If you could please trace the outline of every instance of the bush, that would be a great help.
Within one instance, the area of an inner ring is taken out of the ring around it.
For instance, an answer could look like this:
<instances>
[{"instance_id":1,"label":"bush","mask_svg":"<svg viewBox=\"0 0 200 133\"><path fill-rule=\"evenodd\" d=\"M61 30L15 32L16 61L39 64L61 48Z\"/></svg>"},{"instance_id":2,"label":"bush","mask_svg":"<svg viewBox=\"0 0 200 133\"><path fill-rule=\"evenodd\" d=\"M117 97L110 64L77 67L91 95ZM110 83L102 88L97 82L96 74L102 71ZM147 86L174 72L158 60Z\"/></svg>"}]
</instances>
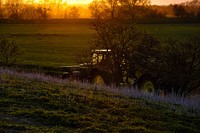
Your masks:
<instances>
[{"instance_id":1,"label":"bush","mask_svg":"<svg viewBox=\"0 0 200 133\"><path fill-rule=\"evenodd\" d=\"M198 38L193 38L195 39L187 40L183 40L179 41L175 40L170 40L165 43L161 46L160 45L160 50L156 60L155 66L156 70L160 77L162 84L165 88L172 89L173 89L173 91L181 93L184 92L188 91L188 89L192 89L198 87L200 82L200 53L200 39Z\"/></svg>"},{"instance_id":2,"label":"bush","mask_svg":"<svg viewBox=\"0 0 200 133\"><path fill-rule=\"evenodd\" d=\"M5 36L1 36L0 39L0 65L4 65L6 66L11 65L22 59L22 52L18 46L17 46L15 41L10 39L9 37L4 35Z\"/></svg>"},{"instance_id":3,"label":"bush","mask_svg":"<svg viewBox=\"0 0 200 133\"><path fill-rule=\"evenodd\" d=\"M143 34L143 37L141 37L136 45L134 45L133 52L129 56L130 65L130 69L129 73L134 75L134 72L140 72L144 74L147 73L152 75L156 79L156 83L158 88L164 90L172 91L176 93L180 93L181 94L195 88L199 87L200 83L200 38L195 38L188 40L168 40L164 42L161 42L157 39L151 35L147 34Z\"/></svg>"},{"instance_id":4,"label":"bush","mask_svg":"<svg viewBox=\"0 0 200 133\"><path fill-rule=\"evenodd\" d=\"M163 67L165 70L162 76L166 78L167 82L171 87L175 89L176 92L180 90L183 92L184 91L195 88L199 86L200 77L199 72L200 74L200 58L199 60L200 54L200 40L199 38L195 38L190 40L184 41L168 41L167 45L164 45L164 48L162 49L161 60L163 61L160 61L161 66L160 67L162 71Z\"/></svg>"}]
</instances>

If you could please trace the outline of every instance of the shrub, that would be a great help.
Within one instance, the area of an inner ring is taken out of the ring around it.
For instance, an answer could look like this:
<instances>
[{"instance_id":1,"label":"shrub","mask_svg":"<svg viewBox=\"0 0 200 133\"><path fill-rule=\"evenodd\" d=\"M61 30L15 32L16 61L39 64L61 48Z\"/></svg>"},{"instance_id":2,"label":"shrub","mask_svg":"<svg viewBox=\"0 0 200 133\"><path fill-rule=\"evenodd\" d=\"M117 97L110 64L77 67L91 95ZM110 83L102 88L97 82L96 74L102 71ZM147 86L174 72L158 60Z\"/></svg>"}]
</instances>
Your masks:
<instances>
[{"instance_id":1,"label":"shrub","mask_svg":"<svg viewBox=\"0 0 200 133\"><path fill-rule=\"evenodd\" d=\"M200 54L200 39L196 38L196 39L187 40L187 41L184 40L180 41L172 40L163 45L160 51L159 57L157 57L158 62L156 63L157 67L155 66L157 68L157 72L160 74L160 78L165 82L165 87L168 88L172 89L176 92L182 91L180 92L182 92L195 88L199 86L200 76L200 58L199 60Z\"/></svg>"},{"instance_id":2,"label":"shrub","mask_svg":"<svg viewBox=\"0 0 200 133\"><path fill-rule=\"evenodd\" d=\"M5 36L1 36L0 39L0 65L11 65L22 59L22 53L21 49L17 46L15 41L10 39L9 37L4 35Z\"/></svg>"},{"instance_id":3,"label":"shrub","mask_svg":"<svg viewBox=\"0 0 200 133\"><path fill-rule=\"evenodd\" d=\"M129 72L132 76L135 72L148 73L152 75L156 79L157 87L160 89L168 90L168 91L182 94L182 93L198 87L200 84L200 38L195 38L188 40L168 40L164 42L161 42L152 36L147 34L143 34L144 37L139 39L139 43L135 45L132 54L130 54L130 60L129 58L131 68Z\"/></svg>"}]
</instances>

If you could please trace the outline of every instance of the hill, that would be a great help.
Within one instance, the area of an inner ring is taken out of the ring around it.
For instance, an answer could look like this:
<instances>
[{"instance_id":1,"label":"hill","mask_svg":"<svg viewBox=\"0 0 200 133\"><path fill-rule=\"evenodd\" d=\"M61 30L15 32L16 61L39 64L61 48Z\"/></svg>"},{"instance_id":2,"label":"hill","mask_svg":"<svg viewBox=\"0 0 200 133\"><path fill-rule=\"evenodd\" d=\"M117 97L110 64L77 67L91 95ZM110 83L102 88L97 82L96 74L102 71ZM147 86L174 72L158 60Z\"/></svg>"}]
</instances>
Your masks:
<instances>
[{"instance_id":1,"label":"hill","mask_svg":"<svg viewBox=\"0 0 200 133\"><path fill-rule=\"evenodd\" d=\"M155 95L148 95L126 88L104 87L100 87L93 85L76 82L71 82L50 77L40 74L17 72L13 70L0 68L0 132L88 132L97 132L101 133L106 132L120 132L124 133L133 132L149 133L154 132L200 132L200 117L199 113L200 111L199 102L194 102L188 101L188 105L183 99L168 96L168 101L164 98ZM135 92L133 96L129 94ZM171 99L176 99L173 103Z\"/></svg>"}]
</instances>

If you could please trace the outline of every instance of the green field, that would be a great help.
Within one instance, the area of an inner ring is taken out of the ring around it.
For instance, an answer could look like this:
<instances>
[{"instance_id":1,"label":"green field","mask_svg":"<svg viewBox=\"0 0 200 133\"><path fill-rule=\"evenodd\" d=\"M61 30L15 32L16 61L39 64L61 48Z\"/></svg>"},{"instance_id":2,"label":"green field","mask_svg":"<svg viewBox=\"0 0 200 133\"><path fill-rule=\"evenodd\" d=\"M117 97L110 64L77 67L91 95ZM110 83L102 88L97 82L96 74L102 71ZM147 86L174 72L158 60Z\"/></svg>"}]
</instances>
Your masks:
<instances>
[{"instance_id":1,"label":"green field","mask_svg":"<svg viewBox=\"0 0 200 133\"><path fill-rule=\"evenodd\" d=\"M200 24L142 24L137 27L141 30L145 30L150 33L158 37L159 39L164 40L169 38L174 39L179 39L179 40L183 39L187 39L193 37L199 37L200 35Z\"/></svg>"},{"instance_id":2,"label":"green field","mask_svg":"<svg viewBox=\"0 0 200 133\"><path fill-rule=\"evenodd\" d=\"M74 24L0 24L0 34L11 34L12 37L23 50L25 54L25 59L22 64L27 64L47 66L54 66L71 65L75 64L73 59L75 54L81 50L89 47L89 42L91 41L94 31L91 30L89 24L79 24ZM153 34L162 40L168 38L185 39L200 35L200 24L178 24L147 24L143 25L141 24L136 26L142 31L146 30L148 32Z\"/></svg>"}]
</instances>

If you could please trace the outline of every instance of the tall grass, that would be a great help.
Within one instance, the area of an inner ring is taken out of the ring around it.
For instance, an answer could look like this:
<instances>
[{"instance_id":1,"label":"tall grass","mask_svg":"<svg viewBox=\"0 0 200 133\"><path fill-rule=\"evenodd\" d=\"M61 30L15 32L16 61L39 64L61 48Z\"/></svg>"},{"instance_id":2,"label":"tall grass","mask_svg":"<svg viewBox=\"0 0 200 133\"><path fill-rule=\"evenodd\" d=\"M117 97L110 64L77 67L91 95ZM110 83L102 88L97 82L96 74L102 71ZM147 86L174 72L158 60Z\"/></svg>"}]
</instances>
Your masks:
<instances>
[{"instance_id":1,"label":"tall grass","mask_svg":"<svg viewBox=\"0 0 200 133\"><path fill-rule=\"evenodd\" d=\"M120 88L118 87L111 86L107 87L102 88L106 91L112 92L120 95L127 96L133 98L137 98L145 100L154 101L152 102L157 102L157 104L161 104L165 103L166 104L170 104L170 107L175 110L178 111L189 111L195 113L196 113L200 112L200 97L188 97L186 94L186 96L183 94L178 94L173 92L166 95L160 95L160 93L158 92L154 92L156 93L151 94L144 92L140 91L139 88L135 87L136 88L128 87L124 87Z\"/></svg>"},{"instance_id":2,"label":"tall grass","mask_svg":"<svg viewBox=\"0 0 200 133\"><path fill-rule=\"evenodd\" d=\"M17 72L16 70L12 69L4 68L0 68L0 88L2 88L4 82L4 76L8 75L33 80L40 82L42 82L58 84L70 86L75 89L77 88L88 89L99 90L104 91L109 93L113 93L117 95L124 96L132 98L135 98L151 102L155 102L157 104L164 104L169 105L170 108L178 112L185 112L200 113L200 98L196 97L187 97L183 95L178 95L174 93L169 94L162 96L164 95L159 95L159 93L150 94L143 92L142 92L136 87L126 87L106 86L102 86L86 83L84 83L76 81L70 81L66 79L65 80L58 78L46 75L42 73L37 73Z\"/></svg>"}]
</instances>

